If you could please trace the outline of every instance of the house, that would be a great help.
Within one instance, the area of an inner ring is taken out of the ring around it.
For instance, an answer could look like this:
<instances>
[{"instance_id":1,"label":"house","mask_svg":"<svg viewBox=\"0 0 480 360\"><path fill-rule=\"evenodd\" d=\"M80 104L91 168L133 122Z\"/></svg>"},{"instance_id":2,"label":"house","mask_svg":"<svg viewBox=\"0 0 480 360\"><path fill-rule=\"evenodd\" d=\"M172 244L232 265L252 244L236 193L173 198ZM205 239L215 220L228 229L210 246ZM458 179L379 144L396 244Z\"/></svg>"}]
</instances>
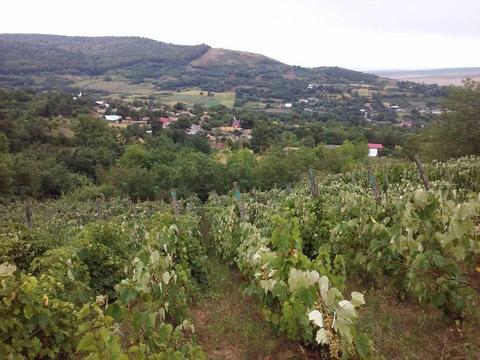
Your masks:
<instances>
[{"instance_id":1,"label":"house","mask_svg":"<svg viewBox=\"0 0 480 360\"><path fill-rule=\"evenodd\" d=\"M413 127L413 120L405 119L403 119L400 123L400 127L405 128L409 128L409 129Z\"/></svg>"},{"instance_id":2,"label":"house","mask_svg":"<svg viewBox=\"0 0 480 360\"><path fill-rule=\"evenodd\" d=\"M224 149L226 148L226 144L224 143L218 142L214 142L216 143L212 143L211 142L210 147L214 149L220 149L218 150Z\"/></svg>"},{"instance_id":3,"label":"house","mask_svg":"<svg viewBox=\"0 0 480 360\"><path fill-rule=\"evenodd\" d=\"M224 127L219 127L218 130L224 133L232 133L237 131L238 130L240 129L236 128L232 127L234 126L222 126Z\"/></svg>"},{"instance_id":4,"label":"house","mask_svg":"<svg viewBox=\"0 0 480 360\"><path fill-rule=\"evenodd\" d=\"M169 126L173 121L172 119L164 117L162 117L158 120L162 123L162 128L168 128Z\"/></svg>"},{"instance_id":5,"label":"house","mask_svg":"<svg viewBox=\"0 0 480 360\"><path fill-rule=\"evenodd\" d=\"M294 104L290 103L285 103L284 106L286 108L292 108L292 105Z\"/></svg>"},{"instance_id":6,"label":"house","mask_svg":"<svg viewBox=\"0 0 480 360\"><path fill-rule=\"evenodd\" d=\"M122 118L122 116L116 115L105 115L105 119L110 122L119 122Z\"/></svg>"},{"instance_id":7,"label":"house","mask_svg":"<svg viewBox=\"0 0 480 360\"><path fill-rule=\"evenodd\" d=\"M95 105L99 107L108 108L110 105L104 101L97 101L96 100Z\"/></svg>"},{"instance_id":8,"label":"house","mask_svg":"<svg viewBox=\"0 0 480 360\"><path fill-rule=\"evenodd\" d=\"M370 157L375 157L378 155L378 151L384 148L383 144L368 143L368 150L369 148L368 155Z\"/></svg>"},{"instance_id":9,"label":"house","mask_svg":"<svg viewBox=\"0 0 480 360\"><path fill-rule=\"evenodd\" d=\"M341 148L341 145L330 144L326 144L325 147L327 149L333 150Z\"/></svg>"},{"instance_id":10,"label":"house","mask_svg":"<svg viewBox=\"0 0 480 360\"><path fill-rule=\"evenodd\" d=\"M241 128L241 124L239 119L238 121L235 117L234 120L232 122L231 127L235 129L239 129Z\"/></svg>"},{"instance_id":11,"label":"house","mask_svg":"<svg viewBox=\"0 0 480 360\"><path fill-rule=\"evenodd\" d=\"M207 114L205 114L200 118L202 122L208 122L211 118L211 116Z\"/></svg>"},{"instance_id":12,"label":"house","mask_svg":"<svg viewBox=\"0 0 480 360\"><path fill-rule=\"evenodd\" d=\"M95 113L100 114L105 114L106 110L105 108L99 106L95 106L94 109Z\"/></svg>"},{"instance_id":13,"label":"house","mask_svg":"<svg viewBox=\"0 0 480 360\"><path fill-rule=\"evenodd\" d=\"M180 111L175 114L175 116L179 117L182 116L194 117L196 116L188 111Z\"/></svg>"},{"instance_id":14,"label":"house","mask_svg":"<svg viewBox=\"0 0 480 360\"><path fill-rule=\"evenodd\" d=\"M200 125L192 124L190 128L187 130L187 134L190 135L194 135L198 134L198 133L203 131L203 130Z\"/></svg>"}]
</instances>

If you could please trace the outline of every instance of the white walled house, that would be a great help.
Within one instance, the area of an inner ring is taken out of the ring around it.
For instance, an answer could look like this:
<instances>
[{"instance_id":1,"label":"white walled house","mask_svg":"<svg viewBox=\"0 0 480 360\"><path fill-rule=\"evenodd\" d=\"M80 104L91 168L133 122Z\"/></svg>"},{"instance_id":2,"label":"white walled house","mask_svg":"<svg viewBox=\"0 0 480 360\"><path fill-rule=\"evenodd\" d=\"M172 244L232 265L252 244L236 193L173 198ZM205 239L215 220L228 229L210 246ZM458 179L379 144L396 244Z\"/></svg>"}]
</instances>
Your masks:
<instances>
[{"instance_id":1,"label":"white walled house","mask_svg":"<svg viewBox=\"0 0 480 360\"><path fill-rule=\"evenodd\" d=\"M116 115L105 115L105 119L110 122L117 122L121 120L122 118L122 116Z\"/></svg>"},{"instance_id":2,"label":"white walled house","mask_svg":"<svg viewBox=\"0 0 480 360\"><path fill-rule=\"evenodd\" d=\"M370 157L377 157L378 155L379 150L383 149L383 144L380 144L368 143L368 150L369 148L368 155Z\"/></svg>"}]
</instances>

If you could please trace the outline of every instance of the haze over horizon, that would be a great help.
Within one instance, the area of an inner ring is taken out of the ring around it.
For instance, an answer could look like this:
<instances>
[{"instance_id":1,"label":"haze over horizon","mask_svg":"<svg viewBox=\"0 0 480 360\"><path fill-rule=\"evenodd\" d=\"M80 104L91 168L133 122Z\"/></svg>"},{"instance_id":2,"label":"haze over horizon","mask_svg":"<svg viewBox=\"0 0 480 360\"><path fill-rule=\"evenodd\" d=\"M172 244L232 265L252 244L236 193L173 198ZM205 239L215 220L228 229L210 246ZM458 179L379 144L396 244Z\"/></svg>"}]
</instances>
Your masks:
<instances>
[{"instance_id":1,"label":"haze over horizon","mask_svg":"<svg viewBox=\"0 0 480 360\"><path fill-rule=\"evenodd\" d=\"M480 23L477 18L480 13L480 2L475 0L460 0L454 3L447 0L405 0L401 1L377 0L365 0L360 3L354 0L337 0L334 4L329 1L300 0L296 1L276 0L234 2L217 0L205 0L201 2L190 0L179 0L172 2L153 3L146 0L138 0L128 7L117 1L110 0L98 1L86 0L74 6L64 1L50 0L39 2L31 0L20 0L2 4L4 18L0 24L0 33L34 33L85 36L139 36L176 44L195 44L206 43L210 46L259 53L289 64L309 67L324 66L338 66L360 70L400 70L475 67L480 66Z\"/></svg>"}]
</instances>

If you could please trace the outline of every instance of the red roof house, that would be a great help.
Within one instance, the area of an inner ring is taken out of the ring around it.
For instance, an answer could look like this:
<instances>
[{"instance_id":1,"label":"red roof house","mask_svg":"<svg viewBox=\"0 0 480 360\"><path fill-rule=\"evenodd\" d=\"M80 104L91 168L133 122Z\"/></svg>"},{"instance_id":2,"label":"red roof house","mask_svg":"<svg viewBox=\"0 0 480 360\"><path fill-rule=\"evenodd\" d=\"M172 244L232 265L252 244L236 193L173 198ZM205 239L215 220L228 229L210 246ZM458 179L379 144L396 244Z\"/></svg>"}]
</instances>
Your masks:
<instances>
[{"instance_id":1,"label":"red roof house","mask_svg":"<svg viewBox=\"0 0 480 360\"><path fill-rule=\"evenodd\" d=\"M378 155L378 151L384 148L383 144L369 143L368 144L368 150L369 148L368 156L372 157L376 157Z\"/></svg>"},{"instance_id":2,"label":"red roof house","mask_svg":"<svg viewBox=\"0 0 480 360\"><path fill-rule=\"evenodd\" d=\"M173 122L171 119L165 117L161 117L160 119L160 123L161 122L163 126L161 127L166 128Z\"/></svg>"}]
</instances>

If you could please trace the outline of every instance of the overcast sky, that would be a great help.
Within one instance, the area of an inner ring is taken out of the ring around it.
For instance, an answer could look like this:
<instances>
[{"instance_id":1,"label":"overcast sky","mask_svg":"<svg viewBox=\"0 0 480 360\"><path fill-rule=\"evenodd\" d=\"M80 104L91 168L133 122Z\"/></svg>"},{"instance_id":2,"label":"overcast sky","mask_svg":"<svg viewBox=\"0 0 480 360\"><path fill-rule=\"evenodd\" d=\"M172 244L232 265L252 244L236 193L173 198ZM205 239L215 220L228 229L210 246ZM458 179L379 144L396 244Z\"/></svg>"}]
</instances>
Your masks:
<instances>
[{"instance_id":1,"label":"overcast sky","mask_svg":"<svg viewBox=\"0 0 480 360\"><path fill-rule=\"evenodd\" d=\"M82 0L78 1L56 0L1 0L0 33L38 33L91 36L112 35L141 36L178 44L196 44L205 43L211 46L261 53L291 65L312 66L334 65L355 69L406 69L480 66L480 0L234 0L137 0L133 1L113 0Z\"/></svg>"}]
</instances>

